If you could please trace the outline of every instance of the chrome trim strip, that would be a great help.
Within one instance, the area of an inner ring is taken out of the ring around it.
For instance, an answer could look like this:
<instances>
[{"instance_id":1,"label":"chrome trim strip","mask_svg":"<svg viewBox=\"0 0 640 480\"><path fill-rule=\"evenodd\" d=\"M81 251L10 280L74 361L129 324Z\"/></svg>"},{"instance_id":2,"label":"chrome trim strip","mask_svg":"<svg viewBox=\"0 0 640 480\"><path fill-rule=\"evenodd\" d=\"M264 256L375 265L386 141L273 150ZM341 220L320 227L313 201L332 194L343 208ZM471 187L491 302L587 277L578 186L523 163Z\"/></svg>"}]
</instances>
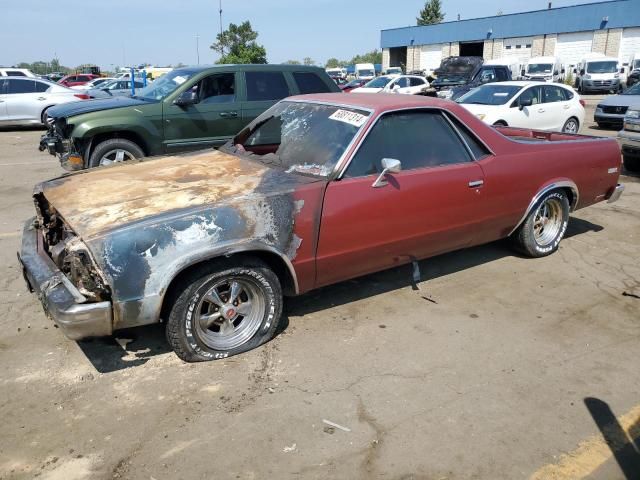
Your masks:
<instances>
[{"instance_id":1,"label":"chrome trim strip","mask_svg":"<svg viewBox=\"0 0 640 480\"><path fill-rule=\"evenodd\" d=\"M376 117L374 121L370 123L357 146L351 155L346 161L335 178L337 180L341 179L353 158L356 155L372 129L383 116L387 114L405 111L441 111L446 118L448 114L464 125L465 124L459 117L445 108L434 106L414 106L390 110L386 110ZM487 149L491 155L495 156L495 152L470 129L469 130ZM465 141L463 143L467 148L469 148ZM447 118L447 119L451 125L451 120ZM474 159L473 154L470 159ZM350 107L354 109L358 107Z\"/></svg>"},{"instance_id":2,"label":"chrome trim strip","mask_svg":"<svg viewBox=\"0 0 640 480\"><path fill-rule=\"evenodd\" d=\"M610 197L607 201L607 203L613 203L619 200L625 189L625 187L623 184L619 184L615 187L614 191Z\"/></svg>"},{"instance_id":3,"label":"chrome trim strip","mask_svg":"<svg viewBox=\"0 0 640 480\"><path fill-rule=\"evenodd\" d=\"M479 187L484 185L484 181L482 180L478 180L476 181L472 181L468 183L468 186L471 188Z\"/></svg>"},{"instance_id":4,"label":"chrome trim strip","mask_svg":"<svg viewBox=\"0 0 640 480\"><path fill-rule=\"evenodd\" d=\"M547 193L553 190L567 187L572 190L574 199L570 206L570 212L575 211L579 201L579 192L576 184L572 181L558 181L550 184L538 191L538 193L534 196L524 214L520 220L507 236L511 236L520 226L525 220L538 201Z\"/></svg>"}]
</instances>

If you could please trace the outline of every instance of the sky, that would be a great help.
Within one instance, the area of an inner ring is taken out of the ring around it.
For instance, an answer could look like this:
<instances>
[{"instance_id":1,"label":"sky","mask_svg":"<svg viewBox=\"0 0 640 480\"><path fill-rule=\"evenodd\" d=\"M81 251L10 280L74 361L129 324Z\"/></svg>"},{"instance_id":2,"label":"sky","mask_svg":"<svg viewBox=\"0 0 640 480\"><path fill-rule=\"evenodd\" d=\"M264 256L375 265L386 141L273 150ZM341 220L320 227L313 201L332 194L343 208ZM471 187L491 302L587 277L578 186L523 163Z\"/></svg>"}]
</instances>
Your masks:
<instances>
[{"instance_id":1,"label":"sky","mask_svg":"<svg viewBox=\"0 0 640 480\"><path fill-rule=\"evenodd\" d=\"M100 65L104 69L111 69L115 66L149 63L158 66L181 63L196 65L198 50L201 64L214 63L218 56L210 47L219 31L219 0L98 0L26 0L20 1L2 0L2 27L0 31L0 65L10 66L19 62L47 61L57 56L63 65L72 67L87 63ZM248 20L259 34L258 42L265 46L269 63L279 63L290 59L301 60L307 56L322 65L331 57L348 60L357 54L380 48L380 29L415 25L415 19L425 0L365 0L222 0L223 24L238 23ZM458 14L464 19L491 16L500 11L504 14L547 8L548 0L441 0L446 21L456 20ZM554 7L596 2L596 0L552 0Z\"/></svg>"}]
</instances>

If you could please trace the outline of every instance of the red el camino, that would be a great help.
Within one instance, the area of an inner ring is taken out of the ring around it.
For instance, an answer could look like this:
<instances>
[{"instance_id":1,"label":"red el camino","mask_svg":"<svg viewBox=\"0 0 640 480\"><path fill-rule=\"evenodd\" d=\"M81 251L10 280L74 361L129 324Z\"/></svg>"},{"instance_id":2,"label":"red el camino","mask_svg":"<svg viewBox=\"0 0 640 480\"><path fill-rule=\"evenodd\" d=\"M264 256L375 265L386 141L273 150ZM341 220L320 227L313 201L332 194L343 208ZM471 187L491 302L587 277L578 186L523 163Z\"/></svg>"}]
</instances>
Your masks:
<instances>
[{"instance_id":1,"label":"red el camino","mask_svg":"<svg viewBox=\"0 0 640 480\"><path fill-rule=\"evenodd\" d=\"M614 139L488 126L456 103L424 97L387 94L324 94L287 98L266 111L221 149L95 169L43 183L35 191L38 219L26 222L21 255L27 280L63 332L73 339L109 334L117 329L165 321L168 341L182 360L197 361L227 357L258 346L276 334L284 296L300 294L319 287L446 252L509 237L520 251L533 258L553 254L565 233L572 211L603 201L615 202L624 189L618 182L621 164L620 149Z\"/></svg>"}]
</instances>

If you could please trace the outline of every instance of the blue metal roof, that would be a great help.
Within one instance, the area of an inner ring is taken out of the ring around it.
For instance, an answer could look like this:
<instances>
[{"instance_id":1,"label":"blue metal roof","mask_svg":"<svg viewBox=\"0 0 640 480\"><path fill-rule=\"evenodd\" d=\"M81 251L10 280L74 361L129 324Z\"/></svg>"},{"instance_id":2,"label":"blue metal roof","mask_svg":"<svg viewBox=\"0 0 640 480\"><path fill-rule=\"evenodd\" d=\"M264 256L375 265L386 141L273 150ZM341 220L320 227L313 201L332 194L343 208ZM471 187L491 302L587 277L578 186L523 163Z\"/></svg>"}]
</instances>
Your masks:
<instances>
[{"instance_id":1,"label":"blue metal roof","mask_svg":"<svg viewBox=\"0 0 640 480\"><path fill-rule=\"evenodd\" d=\"M396 28L381 31L381 47L385 48L454 42L474 41L539 35L555 33L563 33L603 29L633 27L640 26L640 0L614 0L602 2L482 18L447 22L433 25ZM606 16L608 21L603 21Z\"/></svg>"}]
</instances>

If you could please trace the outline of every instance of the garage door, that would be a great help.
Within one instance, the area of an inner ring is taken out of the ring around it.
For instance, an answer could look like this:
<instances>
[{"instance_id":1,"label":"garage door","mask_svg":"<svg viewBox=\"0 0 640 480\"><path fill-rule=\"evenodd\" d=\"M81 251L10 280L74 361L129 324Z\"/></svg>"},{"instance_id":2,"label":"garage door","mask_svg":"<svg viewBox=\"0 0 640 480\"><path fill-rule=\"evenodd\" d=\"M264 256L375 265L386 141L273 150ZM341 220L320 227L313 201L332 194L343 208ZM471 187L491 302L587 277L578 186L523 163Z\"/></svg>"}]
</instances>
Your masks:
<instances>
[{"instance_id":1,"label":"garage door","mask_svg":"<svg viewBox=\"0 0 640 480\"><path fill-rule=\"evenodd\" d=\"M422 46L420 57L420 66L422 70L430 71L434 70L439 67L442 59L442 45L438 44L431 45L426 45Z\"/></svg>"},{"instance_id":2,"label":"garage door","mask_svg":"<svg viewBox=\"0 0 640 480\"><path fill-rule=\"evenodd\" d=\"M516 58L520 60L525 60L531 57L533 37L514 37L514 38L503 39L503 47L502 58ZM494 52L494 57L496 57Z\"/></svg>"},{"instance_id":3,"label":"garage door","mask_svg":"<svg viewBox=\"0 0 640 480\"><path fill-rule=\"evenodd\" d=\"M576 65L585 55L590 53L592 49L593 37L593 32L577 32L573 33L559 34L557 38L555 56L560 58L561 61L565 64L572 65Z\"/></svg>"},{"instance_id":4,"label":"garage door","mask_svg":"<svg viewBox=\"0 0 640 480\"><path fill-rule=\"evenodd\" d=\"M625 64L634 53L640 53L640 28L628 28L623 30L620 48L620 53L619 57Z\"/></svg>"}]
</instances>

